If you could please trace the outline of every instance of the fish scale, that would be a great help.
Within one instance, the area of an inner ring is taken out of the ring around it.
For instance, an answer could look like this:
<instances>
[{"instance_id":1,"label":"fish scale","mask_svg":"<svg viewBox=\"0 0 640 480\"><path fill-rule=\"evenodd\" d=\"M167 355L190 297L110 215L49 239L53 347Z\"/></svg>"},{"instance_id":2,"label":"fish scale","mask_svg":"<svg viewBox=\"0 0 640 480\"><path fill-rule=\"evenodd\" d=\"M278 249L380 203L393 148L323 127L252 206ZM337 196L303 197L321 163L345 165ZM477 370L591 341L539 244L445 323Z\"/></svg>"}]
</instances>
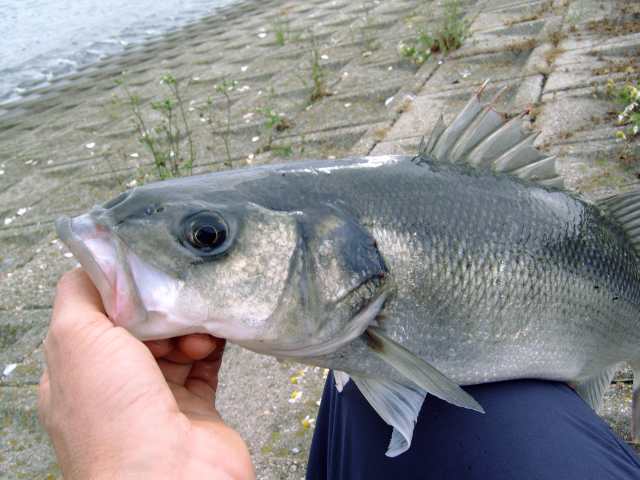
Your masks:
<instances>
[{"instance_id":1,"label":"fish scale","mask_svg":"<svg viewBox=\"0 0 640 480\"><path fill-rule=\"evenodd\" d=\"M222 337L257 352L334 369L339 390L351 378L378 414L393 427L387 455L395 457L408 449L423 400L429 394L480 413L484 409L459 386L520 378L537 378L571 382L582 397L596 409L617 365L628 360L634 369L634 433L640 432L640 265L636 246L640 246L640 195L633 191L593 205L563 190L553 160L532 147L535 136L521 128L520 116L510 120L481 103L478 91L448 127L440 120L429 142L422 142L418 156L355 157L336 161L308 161L243 169L150 184L131 190L77 218L57 221L58 233L91 276L113 321L144 340L202 332Z\"/></svg>"}]
</instances>

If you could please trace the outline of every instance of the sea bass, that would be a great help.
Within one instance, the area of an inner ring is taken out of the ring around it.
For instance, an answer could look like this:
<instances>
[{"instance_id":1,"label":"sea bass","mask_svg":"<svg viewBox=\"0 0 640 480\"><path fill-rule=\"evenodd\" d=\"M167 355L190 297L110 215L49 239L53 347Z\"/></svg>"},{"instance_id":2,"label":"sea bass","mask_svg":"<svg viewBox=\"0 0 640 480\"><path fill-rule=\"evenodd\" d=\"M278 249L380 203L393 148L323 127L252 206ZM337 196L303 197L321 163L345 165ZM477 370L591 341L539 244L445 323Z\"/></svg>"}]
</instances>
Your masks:
<instances>
[{"instance_id":1,"label":"sea bass","mask_svg":"<svg viewBox=\"0 0 640 480\"><path fill-rule=\"evenodd\" d=\"M640 193L630 192L591 204L564 190L553 159L533 148L534 136L522 127L522 115L509 120L481 101L477 92L447 128L441 118L429 140L422 143L418 155L349 158L336 161L309 161L241 169L148 184L128 191L81 216L57 220L57 231L96 284L111 319L145 341L204 331L255 351L333 369L339 390L351 378L379 415L393 428L387 456L395 456L409 449L417 416L427 392L458 406L482 412L482 407L459 386L528 377L570 382L595 409L618 364L629 361L640 379ZM640 433L639 388L634 382L633 426Z\"/></svg>"}]
</instances>

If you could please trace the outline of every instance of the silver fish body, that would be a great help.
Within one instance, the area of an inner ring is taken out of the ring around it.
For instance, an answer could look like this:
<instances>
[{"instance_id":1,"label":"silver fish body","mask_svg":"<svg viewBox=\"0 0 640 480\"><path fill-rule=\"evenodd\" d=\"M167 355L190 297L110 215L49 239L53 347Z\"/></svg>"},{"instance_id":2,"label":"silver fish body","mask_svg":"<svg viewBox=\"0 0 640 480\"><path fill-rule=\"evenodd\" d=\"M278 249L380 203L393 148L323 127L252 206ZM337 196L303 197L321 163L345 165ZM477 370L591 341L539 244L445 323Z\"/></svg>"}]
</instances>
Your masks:
<instances>
[{"instance_id":1,"label":"silver fish body","mask_svg":"<svg viewBox=\"0 0 640 480\"><path fill-rule=\"evenodd\" d=\"M382 418L394 428L387 456L396 456L410 447L414 423L427 392L466 408L482 411L482 407L458 386L526 377L572 382L585 399L596 407L617 364L629 360L640 371L640 278L638 225L640 194L622 195L595 206L561 189L551 159L540 155L515 120L506 122L491 109L480 104L476 95L447 129L441 124L417 157L395 156L350 158L337 161L312 161L250 168L167 181L135 188L79 217L58 219L57 231L90 274L112 319L142 339L163 338L200 331L223 337L255 351L335 369L338 389L351 377ZM634 427L640 427L640 407L634 404Z\"/></svg>"}]
</instances>

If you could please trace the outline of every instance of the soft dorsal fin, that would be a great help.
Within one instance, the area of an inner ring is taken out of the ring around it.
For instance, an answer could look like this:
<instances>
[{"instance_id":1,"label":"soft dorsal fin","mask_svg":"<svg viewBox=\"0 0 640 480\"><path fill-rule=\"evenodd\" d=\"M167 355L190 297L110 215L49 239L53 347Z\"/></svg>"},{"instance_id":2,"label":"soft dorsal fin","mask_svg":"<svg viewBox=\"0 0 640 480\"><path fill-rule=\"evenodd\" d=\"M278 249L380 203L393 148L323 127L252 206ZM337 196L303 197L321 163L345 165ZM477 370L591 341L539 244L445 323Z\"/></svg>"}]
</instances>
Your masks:
<instances>
[{"instance_id":1,"label":"soft dorsal fin","mask_svg":"<svg viewBox=\"0 0 640 480\"><path fill-rule=\"evenodd\" d=\"M640 255L640 189L635 190L608 197L597 202L598 206L616 222L620 225L627 235L634 248L636 254Z\"/></svg>"},{"instance_id":2,"label":"soft dorsal fin","mask_svg":"<svg viewBox=\"0 0 640 480\"><path fill-rule=\"evenodd\" d=\"M525 130L523 123L523 114L509 120L506 116L498 112L492 107L491 103L482 103L480 97L488 82L485 82L479 90L474 94L452 122L447 127L441 117L427 142L421 142L417 159L426 158L441 162L466 163L475 167L489 168L497 172L503 172L547 186L562 188L563 182L557 171L554 157L546 156L534 147L533 143L537 135Z\"/></svg>"}]
</instances>

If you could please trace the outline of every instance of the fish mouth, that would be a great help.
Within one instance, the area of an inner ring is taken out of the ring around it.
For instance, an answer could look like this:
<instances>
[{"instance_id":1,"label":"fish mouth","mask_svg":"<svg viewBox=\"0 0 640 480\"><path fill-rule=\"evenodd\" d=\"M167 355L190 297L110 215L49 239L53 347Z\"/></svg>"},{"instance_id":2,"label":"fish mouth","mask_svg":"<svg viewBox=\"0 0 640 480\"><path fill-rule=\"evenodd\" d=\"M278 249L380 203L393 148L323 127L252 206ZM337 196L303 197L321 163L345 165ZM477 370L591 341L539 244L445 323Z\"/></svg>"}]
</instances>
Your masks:
<instances>
[{"instance_id":1,"label":"fish mouth","mask_svg":"<svg viewBox=\"0 0 640 480\"><path fill-rule=\"evenodd\" d=\"M106 313L116 325L126 326L138 322L146 316L140 297L127 265L127 261L122 261L126 255L125 247L118 239L109 228L96 222L89 213L72 219L65 216L57 219L55 223L56 230L60 239L69 249L89 276L100 294Z\"/></svg>"}]
</instances>

